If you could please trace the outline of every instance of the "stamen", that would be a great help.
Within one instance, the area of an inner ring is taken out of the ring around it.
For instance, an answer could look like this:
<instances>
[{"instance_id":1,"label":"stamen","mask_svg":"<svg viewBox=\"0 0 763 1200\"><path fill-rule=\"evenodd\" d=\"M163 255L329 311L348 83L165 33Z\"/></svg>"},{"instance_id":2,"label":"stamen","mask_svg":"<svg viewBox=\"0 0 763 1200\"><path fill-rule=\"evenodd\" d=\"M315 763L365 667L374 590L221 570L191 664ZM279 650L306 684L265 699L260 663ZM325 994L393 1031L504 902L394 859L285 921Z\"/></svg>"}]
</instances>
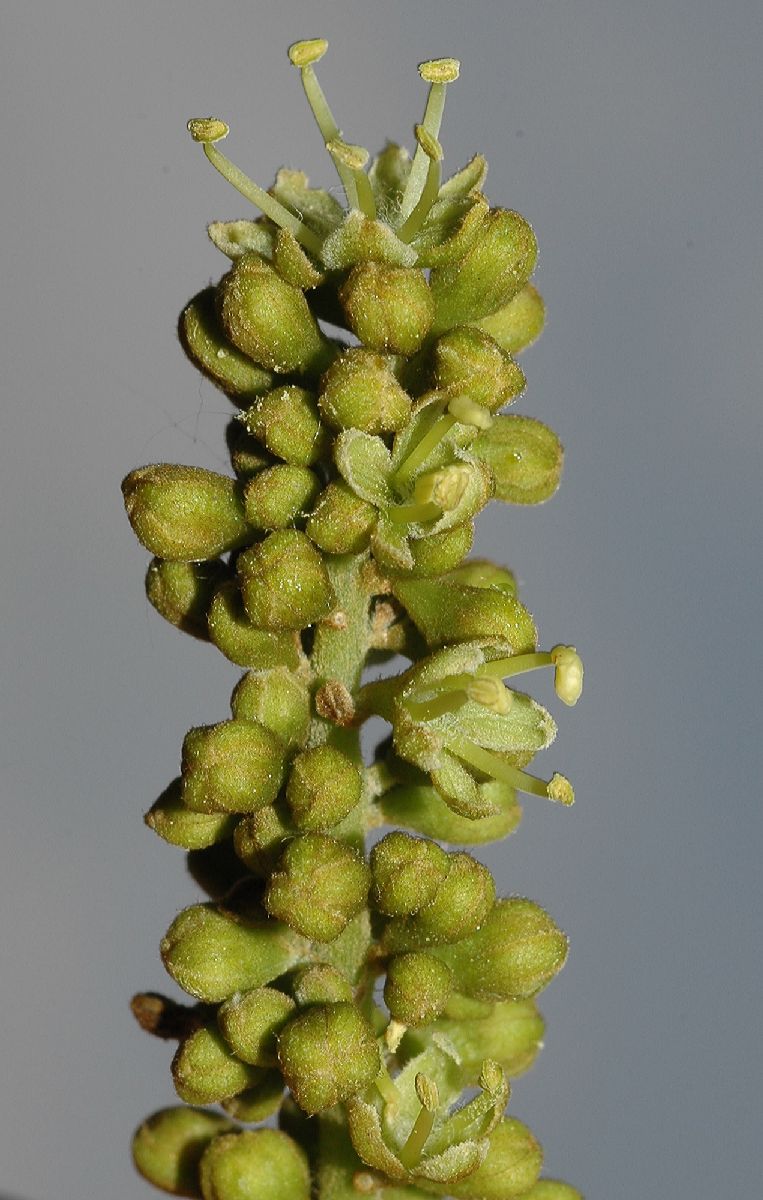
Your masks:
<instances>
[{"instance_id":1,"label":"stamen","mask_svg":"<svg viewBox=\"0 0 763 1200\"><path fill-rule=\"evenodd\" d=\"M407 482L417 469L447 434L456 422L455 416L442 413L435 419L423 436L410 452L397 469L394 475L395 482L399 484Z\"/></svg>"},{"instance_id":2,"label":"stamen","mask_svg":"<svg viewBox=\"0 0 763 1200\"><path fill-rule=\"evenodd\" d=\"M414 523L426 523L438 519L442 516L442 509L435 503L410 503L391 506L386 514L393 523L406 525Z\"/></svg>"},{"instance_id":3,"label":"stamen","mask_svg":"<svg viewBox=\"0 0 763 1200\"><path fill-rule=\"evenodd\" d=\"M320 254L321 242L318 236L282 204L254 182L217 149L215 142L227 136L228 126L215 118L191 119L187 127L194 140L202 143L205 155L216 170L242 195L278 225L290 231L299 242L315 255Z\"/></svg>"},{"instance_id":4,"label":"stamen","mask_svg":"<svg viewBox=\"0 0 763 1200\"><path fill-rule=\"evenodd\" d=\"M416 701L412 699L405 699L404 705L409 714L416 720L426 721L431 720L448 712L457 711L470 698L466 688L452 688L426 701Z\"/></svg>"},{"instance_id":5,"label":"stamen","mask_svg":"<svg viewBox=\"0 0 763 1200\"><path fill-rule=\"evenodd\" d=\"M325 39L313 39L293 44L289 50L290 61L300 69L302 82L307 100L321 133L325 145L341 139L341 132L334 118L313 68L313 64L323 57L329 44ZM332 155L333 160L344 188L349 208L355 208L359 205L354 175L352 171Z\"/></svg>"},{"instance_id":6,"label":"stamen","mask_svg":"<svg viewBox=\"0 0 763 1200\"><path fill-rule=\"evenodd\" d=\"M494 778L507 783L519 791L543 797L568 806L574 803L574 792L568 780L560 774L554 774L549 782L541 780L514 766L494 753L477 745L461 735L448 733L444 740L447 748L460 759L484 773Z\"/></svg>"},{"instance_id":7,"label":"stamen","mask_svg":"<svg viewBox=\"0 0 763 1200\"><path fill-rule=\"evenodd\" d=\"M499 715L506 715L511 707L513 699L512 693L499 680L488 677L483 678L475 677L467 686L466 690L469 699Z\"/></svg>"},{"instance_id":8,"label":"stamen","mask_svg":"<svg viewBox=\"0 0 763 1200\"><path fill-rule=\"evenodd\" d=\"M439 1104L439 1095L436 1083L423 1074L419 1072L415 1078L415 1087L418 1099L422 1107L407 1139L398 1156L402 1165L408 1169L412 1168L420 1159L425 1144L433 1128L436 1110Z\"/></svg>"},{"instance_id":9,"label":"stamen","mask_svg":"<svg viewBox=\"0 0 763 1200\"><path fill-rule=\"evenodd\" d=\"M401 1022L394 1019L391 1019L384 1033L384 1038L385 1044L390 1053L394 1054L397 1050L403 1037L406 1032L408 1027Z\"/></svg>"},{"instance_id":10,"label":"stamen","mask_svg":"<svg viewBox=\"0 0 763 1200\"><path fill-rule=\"evenodd\" d=\"M466 396L456 396L448 402L448 411L460 423L473 426L479 430L485 430L493 424L493 418L488 410Z\"/></svg>"},{"instance_id":11,"label":"stamen","mask_svg":"<svg viewBox=\"0 0 763 1200\"><path fill-rule=\"evenodd\" d=\"M422 124L426 132L436 139L438 138L444 107L447 84L458 78L460 64L454 59L438 59L419 64L419 74L430 86ZM416 207L426 183L429 166L429 157L419 142L412 164L401 205L401 217L405 222Z\"/></svg>"},{"instance_id":12,"label":"stamen","mask_svg":"<svg viewBox=\"0 0 763 1200\"><path fill-rule=\"evenodd\" d=\"M379 1093L386 1104L398 1106L400 1102L400 1094L396 1086L390 1076L387 1069L384 1065L375 1080L375 1085Z\"/></svg>"},{"instance_id":13,"label":"stamen","mask_svg":"<svg viewBox=\"0 0 763 1200\"><path fill-rule=\"evenodd\" d=\"M479 676L497 676L505 679L514 675L549 666L555 666L554 686L558 697L569 706L574 706L582 693L583 681L583 666L581 658L574 647L558 645L549 652L539 652L488 662L478 669Z\"/></svg>"},{"instance_id":14,"label":"stamen","mask_svg":"<svg viewBox=\"0 0 763 1200\"><path fill-rule=\"evenodd\" d=\"M376 206L370 182L364 170L371 154L364 148L345 142L341 139L335 139L327 144L326 148L337 165L341 164L351 172L356 188L359 209L373 221L376 217Z\"/></svg>"},{"instance_id":15,"label":"stamen","mask_svg":"<svg viewBox=\"0 0 763 1200\"><path fill-rule=\"evenodd\" d=\"M437 198L441 182L441 166L443 151L439 141L426 130L423 125L416 125L415 132L418 145L423 150L429 160L425 182L419 200L398 233L400 240L407 243L420 231Z\"/></svg>"},{"instance_id":16,"label":"stamen","mask_svg":"<svg viewBox=\"0 0 763 1200\"><path fill-rule=\"evenodd\" d=\"M460 502L469 484L471 473L466 465L452 465L442 469L426 473L417 479L414 488L414 501L421 503L432 502L446 512L454 510Z\"/></svg>"}]
</instances>

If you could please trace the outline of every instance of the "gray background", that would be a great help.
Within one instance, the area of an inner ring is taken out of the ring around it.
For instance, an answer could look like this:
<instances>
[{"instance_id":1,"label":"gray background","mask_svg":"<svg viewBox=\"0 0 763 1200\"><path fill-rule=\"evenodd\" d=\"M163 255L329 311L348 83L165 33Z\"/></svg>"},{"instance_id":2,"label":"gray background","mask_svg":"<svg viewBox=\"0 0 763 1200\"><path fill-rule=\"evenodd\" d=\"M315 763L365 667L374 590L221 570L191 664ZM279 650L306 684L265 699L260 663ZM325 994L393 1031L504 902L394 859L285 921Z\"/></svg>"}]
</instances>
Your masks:
<instances>
[{"instance_id":1,"label":"gray background","mask_svg":"<svg viewBox=\"0 0 763 1200\"><path fill-rule=\"evenodd\" d=\"M760 725L761 181L763 11L758 0L526 0L510 3L376 0L6 3L1 4L0 103L3 119L0 333L3 342L2 535L0 946L0 1191L29 1200L148 1196L129 1165L129 1133L145 1113L173 1100L166 1048L133 1028L126 1002L134 989L164 985L156 944L175 912L198 896L177 853L144 830L140 815L175 772L185 729L224 717L236 668L161 623L141 594L145 558L123 518L118 482L131 466L163 458L220 467L227 402L193 372L175 342L175 313L225 263L205 238L206 220L246 215L246 207L206 164L183 130L188 116L216 113L233 123L229 152L266 186L282 161L333 179L284 51L294 38L326 34L333 42L320 74L348 137L378 147L386 135L408 140L425 98L415 63L433 55L458 54L464 73L449 95L443 138L451 169L480 149L490 158L489 196L528 215L542 245L538 280L549 306L548 330L524 361L530 386L520 408L551 423L567 445L567 476L558 498L536 511L494 508L482 520L478 549L516 566L545 644L574 640L587 662L585 702L560 716L561 736L543 764L574 779L579 803L570 813L530 798L519 836L484 853L504 888L542 901L572 935L571 962L542 1002L550 1023L546 1049L534 1073L517 1083L511 1109L534 1127L547 1147L547 1166L600 1200L752 1194L759 1179L760 977L758 867L760 856Z\"/></svg>"}]
</instances>

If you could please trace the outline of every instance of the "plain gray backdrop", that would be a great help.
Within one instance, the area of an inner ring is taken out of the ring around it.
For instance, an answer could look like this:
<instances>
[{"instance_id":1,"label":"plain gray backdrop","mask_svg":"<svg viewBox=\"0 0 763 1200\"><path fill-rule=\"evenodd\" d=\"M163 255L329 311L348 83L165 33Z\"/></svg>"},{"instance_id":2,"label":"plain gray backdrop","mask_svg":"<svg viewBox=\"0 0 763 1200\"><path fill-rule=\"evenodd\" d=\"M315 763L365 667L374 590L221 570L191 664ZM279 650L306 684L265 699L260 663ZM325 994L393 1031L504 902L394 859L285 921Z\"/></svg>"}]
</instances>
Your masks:
<instances>
[{"instance_id":1,"label":"plain gray backdrop","mask_svg":"<svg viewBox=\"0 0 763 1200\"><path fill-rule=\"evenodd\" d=\"M561 736L540 766L572 777L579 801L570 812L529 797L520 833L483 853L504 891L528 894L546 905L571 936L571 961L541 1001L550 1026L537 1068L516 1084L511 1107L544 1141L548 1172L570 1179L592 1200L753 1195L760 1180L761 506L763 8L758 0L332 0L16 3L0 3L2 438L0 988L0 1191L21 1200L138 1199L153 1193L131 1172L129 1135L144 1114L173 1101L168 1047L140 1034L126 1007L132 991L166 985L156 946L176 910L198 898L181 856L143 828L142 813L176 772L181 739L188 726L223 719L238 672L216 652L165 627L142 597L145 560L123 515L118 482L132 466L176 460L222 469L227 401L192 370L176 343L175 319L186 299L226 267L205 236L206 221L247 215L247 206L211 169L184 131L187 117L215 113L231 122L230 154L266 187L280 164L303 167L324 184L334 180L285 52L291 40L323 34L332 41L320 75L348 138L379 148L387 136L409 142L426 94L415 67L424 57L458 55L463 75L450 91L442 137L450 169L482 150L491 163L487 194L531 219L542 249L537 279L548 304L547 332L523 360L530 384L518 408L552 424L567 446L565 483L552 503L531 511L495 506L482 518L477 549L515 567L546 646L571 640L583 651L587 670L584 702L562 713L543 680L535 690L560 716Z\"/></svg>"}]
</instances>

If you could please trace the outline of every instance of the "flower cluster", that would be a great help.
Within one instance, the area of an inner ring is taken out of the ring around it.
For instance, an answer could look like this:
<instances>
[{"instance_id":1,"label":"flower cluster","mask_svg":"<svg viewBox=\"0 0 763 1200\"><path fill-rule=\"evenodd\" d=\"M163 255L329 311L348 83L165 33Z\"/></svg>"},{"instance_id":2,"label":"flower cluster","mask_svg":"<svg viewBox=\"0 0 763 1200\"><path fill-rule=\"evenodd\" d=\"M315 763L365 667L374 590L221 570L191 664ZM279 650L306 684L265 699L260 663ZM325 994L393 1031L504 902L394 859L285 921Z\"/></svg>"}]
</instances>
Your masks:
<instances>
[{"instance_id":1,"label":"flower cluster","mask_svg":"<svg viewBox=\"0 0 763 1200\"><path fill-rule=\"evenodd\" d=\"M552 715L512 684L519 675L548 666L561 701L574 705L582 688L582 664L574 646L538 650L535 627L508 569L469 556L475 518L492 497L512 504L539 503L555 492L563 450L553 432L533 418L501 412L526 386L515 356L541 332L544 304L530 281L537 255L533 230L517 212L491 207L482 190L487 167L480 155L443 183L439 134L447 85L458 77L458 62L442 58L419 66L429 92L413 155L391 143L375 159L342 138L315 74L326 41L297 42L289 52L346 195L347 208L297 171L283 169L265 192L219 151L229 127L213 117L189 121L189 130L215 168L262 214L254 219L212 224L209 237L230 261L220 283L199 293L182 312L179 335L190 358L239 408L228 433L232 475L162 463L136 469L123 482L126 509L136 537L154 556L145 579L149 601L171 624L214 645L245 672L232 693L230 717L188 731L177 776L145 816L157 835L188 852L189 867L210 898L179 913L160 944L164 967L194 1002L186 1007L153 992L136 995L132 1007L143 1029L178 1043L171 1070L183 1106L156 1112L134 1135L134 1162L147 1180L172 1194L213 1200L422 1199L433 1194L481 1200L572 1200L580 1194L564 1183L540 1179L541 1147L526 1126L505 1114L510 1080L532 1065L544 1028L533 999L565 963L567 939L544 910L524 897L497 898L491 873L464 848L508 836L519 823L518 791L572 804L572 787L561 774L544 781L525 769L556 735ZM359 731L374 715L388 721L392 735L365 765ZM362 671L398 654L409 668L366 683ZM396 827L367 849L367 836L385 823ZM278 1130L260 1124L278 1113Z\"/></svg>"}]
</instances>

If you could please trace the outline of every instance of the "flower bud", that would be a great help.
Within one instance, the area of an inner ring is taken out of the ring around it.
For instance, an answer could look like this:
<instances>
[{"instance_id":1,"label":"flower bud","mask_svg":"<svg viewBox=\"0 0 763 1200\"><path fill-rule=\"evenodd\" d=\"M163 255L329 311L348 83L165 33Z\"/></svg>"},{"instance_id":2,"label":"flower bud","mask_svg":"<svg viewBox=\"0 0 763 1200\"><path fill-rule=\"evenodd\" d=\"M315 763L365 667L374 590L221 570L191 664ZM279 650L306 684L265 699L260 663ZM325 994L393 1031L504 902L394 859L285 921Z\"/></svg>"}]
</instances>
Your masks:
<instances>
[{"instance_id":1,"label":"flower bud","mask_svg":"<svg viewBox=\"0 0 763 1200\"><path fill-rule=\"evenodd\" d=\"M203 1200L310 1200L310 1176L307 1158L296 1142L285 1133L270 1129L257 1129L217 1136L208 1146L201 1160L199 1173Z\"/></svg>"},{"instance_id":2,"label":"flower bud","mask_svg":"<svg viewBox=\"0 0 763 1200\"><path fill-rule=\"evenodd\" d=\"M269 671L249 672L242 677L234 690L231 700L233 718L256 722L275 733L289 747L298 746L303 742L307 732L311 715L309 690L303 679L293 672L281 667Z\"/></svg>"},{"instance_id":3,"label":"flower bud","mask_svg":"<svg viewBox=\"0 0 763 1200\"><path fill-rule=\"evenodd\" d=\"M302 1009L317 1004L323 1004L339 1002L351 1002L353 998L352 988L346 977L336 968L326 963L318 963L301 968L295 975L292 982L292 990L297 1003Z\"/></svg>"},{"instance_id":4,"label":"flower bud","mask_svg":"<svg viewBox=\"0 0 763 1200\"><path fill-rule=\"evenodd\" d=\"M438 332L479 319L492 313L509 302L530 279L537 257L537 245L531 226L516 212L498 209L490 212L484 220L474 241L463 258L456 262L431 270L430 285L436 302L436 314L433 330Z\"/></svg>"},{"instance_id":5,"label":"flower bud","mask_svg":"<svg viewBox=\"0 0 763 1200\"><path fill-rule=\"evenodd\" d=\"M334 602L334 595L322 556L305 533L291 529L273 532L264 541L249 548L239 556L237 566L244 606L251 621L258 627L278 631L304 628L328 614Z\"/></svg>"},{"instance_id":6,"label":"flower bud","mask_svg":"<svg viewBox=\"0 0 763 1200\"><path fill-rule=\"evenodd\" d=\"M154 557L149 566L145 582L147 598L154 608L171 624L183 631L202 640L209 640L207 614L215 592L228 576L227 567L217 559L211 562L193 562L169 561Z\"/></svg>"},{"instance_id":7,"label":"flower bud","mask_svg":"<svg viewBox=\"0 0 763 1200\"><path fill-rule=\"evenodd\" d=\"M285 1079L300 1107L311 1115L365 1090L374 1080L382 1066L374 1032L354 1003L338 1002L312 1005L286 1025L279 1038L279 1061Z\"/></svg>"},{"instance_id":8,"label":"flower bud","mask_svg":"<svg viewBox=\"0 0 763 1200\"><path fill-rule=\"evenodd\" d=\"M487 333L507 352L513 354L525 349L537 339L542 331L545 319L545 307L541 295L533 285L527 284L509 303L491 314L482 318L478 323L480 329Z\"/></svg>"},{"instance_id":9,"label":"flower bud","mask_svg":"<svg viewBox=\"0 0 763 1200\"><path fill-rule=\"evenodd\" d=\"M409 542L413 563L410 573L414 576L440 575L455 568L470 551L473 543L474 525L470 519L441 532L427 537L413 539Z\"/></svg>"},{"instance_id":10,"label":"flower bud","mask_svg":"<svg viewBox=\"0 0 763 1200\"><path fill-rule=\"evenodd\" d=\"M474 1081L478 1077L483 1061L488 1057L497 1061L509 1077L514 1077L521 1074L531 1066L542 1045L544 1022L533 1001L503 1001L487 1005L487 1015L483 1016L471 1014L465 1010L465 1005L480 1003L454 995L448 1002L444 1014L422 1036L406 1035L406 1052L417 1052L425 1047L425 1039L435 1032L447 1037L457 1051L464 1070Z\"/></svg>"},{"instance_id":11,"label":"flower bud","mask_svg":"<svg viewBox=\"0 0 763 1200\"><path fill-rule=\"evenodd\" d=\"M221 1030L229 1046L243 1063L247 1063L260 1067L271 1067L277 1064L277 1035L295 1010L294 1001L282 992L272 987L262 987L235 995L220 1007L217 1018Z\"/></svg>"},{"instance_id":12,"label":"flower bud","mask_svg":"<svg viewBox=\"0 0 763 1200\"><path fill-rule=\"evenodd\" d=\"M530 1130L523 1124L514 1118L503 1118L490 1135L488 1153L481 1165L471 1174L462 1180L451 1182L441 1191L457 1200L511 1200L514 1196L527 1200L527 1192L536 1183L542 1164L542 1148Z\"/></svg>"},{"instance_id":13,"label":"flower bud","mask_svg":"<svg viewBox=\"0 0 763 1200\"><path fill-rule=\"evenodd\" d=\"M393 831L380 840L371 851L370 862L373 878L371 901L382 912L391 916L415 913L431 901L446 878L450 869L449 857L436 842Z\"/></svg>"},{"instance_id":14,"label":"flower bud","mask_svg":"<svg viewBox=\"0 0 763 1200\"><path fill-rule=\"evenodd\" d=\"M415 952L393 957L389 964L384 990L384 999L392 1018L407 1026L416 1026L430 1023L441 1013L453 985L453 977L449 968L438 959L424 952Z\"/></svg>"},{"instance_id":15,"label":"flower bud","mask_svg":"<svg viewBox=\"0 0 763 1200\"><path fill-rule=\"evenodd\" d=\"M266 1120L280 1109L285 1098L284 1093L285 1086L280 1070L271 1069L259 1072L259 1078L256 1084L235 1096L227 1098L221 1102L225 1112L239 1122L253 1124Z\"/></svg>"},{"instance_id":16,"label":"flower bud","mask_svg":"<svg viewBox=\"0 0 763 1200\"><path fill-rule=\"evenodd\" d=\"M277 869L269 881L264 903L271 914L304 936L323 943L334 941L366 902L370 881L370 871L362 855L348 845L322 834L311 833L288 842Z\"/></svg>"},{"instance_id":17,"label":"flower bud","mask_svg":"<svg viewBox=\"0 0 763 1200\"><path fill-rule=\"evenodd\" d=\"M374 505L360 498L343 480L330 483L319 496L307 521L305 529L310 538L324 551L331 554L359 553L368 546L378 514Z\"/></svg>"},{"instance_id":18,"label":"flower bud","mask_svg":"<svg viewBox=\"0 0 763 1200\"><path fill-rule=\"evenodd\" d=\"M321 333L302 291L283 280L271 265L255 253L248 253L237 260L231 270L220 283L218 295L223 326L233 344L256 363L278 373L318 373L324 370L334 355L334 350Z\"/></svg>"},{"instance_id":19,"label":"flower bud","mask_svg":"<svg viewBox=\"0 0 763 1200\"><path fill-rule=\"evenodd\" d=\"M385 434L402 428L410 417L411 398L400 385L391 370L388 360L381 355L362 348L351 348L340 355L325 374L318 405L324 418L334 429L356 428L372 434Z\"/></svg>"},{"instance_id":20,"label":"flower bud","mask_svg":"<svg viewBox=\"0 0 763 1200\"><path fill-rule=\"evenodd\" d=\"M491 874L487 868L466 853L449 854L448 873L439 885L432 899L407 920L392 922L385 933L385 943L392 951L424 946L457 942L475 932L483 924L495 901L495 885Z\"/></svg>"},{"instance_id":21,"label":"flower bud","mask_svg":"<svg viewBox=\"0 0 763 1200\"><path fill-rule=\"evenodd\" d=\"M352 761L337 748L325 744L302 751L294 760L286 789L286 794L295 826L304 832L330 829L344 819L358 803L361 793L361 779L359 771Z\"/></svg>"},{"instance_id":22,"label":"flower bud","mask_svg":"<svg viewBox=\"0 0 763 1200\"><path fill-rule=\"evenodd\" d=\"M238 585L233 580L222 586L215 595L209 609L208 624L211 640L224 656L239 666L264 670L282 665L293 670L299 666L301 655L298 634L291 631L276 632L271 630L257 628L249 619L244 609Z\"/></svg>"},{"instance_id":23,"label":"flower bud","mask_svg":"<svg viewBox=\"0 0 763 1200\"><path fill-rule=\"evenodd\" d=\"M523 1195L522 1200L585 1200L578 1190L563 1182L549 1179L540 1179L528 1192Z\"/></svg>"},{"instance_id":24,"label":"flower bud","mask_svg":"<svg viewBox=\"0 0 763 1200\"><path fill-rule=\"evenodd\" d=\"M281 739L257 722L244 720L231 720L214 725L194 728L185 736L182 754L182 801L195 812L217 812L248 813L271 803L280 788L283 775L285 748Z\"/></svg>"},{"instance_id":25,"label":"flower bud","mask_svg":"<svg viewBox=\"0 0 763 1200\"><path fill-rule=\"evenodd\" d=\"M325 457L328 451L328 433L321 424L315 399L311 393L295 385L288 385L271 391L260 398L242 417L246 429L260 440L274 456L296 466L309 466Z\"/></svg>"},{"instance_id":26,"label":"flower bud","mask_svg":"<svg viewBox=\"0 0 763 1200\"><path fill-rule=\"evenodd\" d=\"M515 597L517 590L516 581L514 575L508 568L497 565L489 560L473 559L461 564L449 572L449 581L472 587L493 588Z\"/></svg>"},{"instance_id":27,"label":"flower bud","mask_svg":"<svg viewBox=\"0 0 763 1200\"><path fill-rule=\"evenodd\" d=\"M221 1116L198 1109L178 1106L161 1110L149 1117L135 1132L132 1144L132 1155L136 1169L150 1184L173 1195L195 1198L200 1195L198 1177L199 1162L207 1146L215 1136L232 1128L229 1122Z\"/></svg>"},{"instance_id":28,"label":"flower bud","mask_svg":"<svg viewBox=\"0 0 763 1200\"><path fill-rule=\"evenodd\" d=\"M563 463L563 447L553 431L535 419L518 415L501 415L496 418L490 428L481 432L469 449L474 455L483 459L491 467L495 480L495 495L497 499L516 504L538 504L550 498L559 486Z\"/></svg>"},{"instance_id":29,"label":"flower bud","mask_svg":"<svg viewBox=\"0 0 763 1200\"><path fill-rule=\"evenodd\" d=\"M340 298L351 329L362 343L371 350L408 355L415 353L422 344L434 317L434 302L426 280L420 269L391 267L378 263L362 263L353 269L340 291Z\"/></svg>"},{"instance_id":30,"label":"flower bud","mask_svg":"<svg viewBox=\"0 0 763 1200\"><path fill-rule=\"evenodd\" d=\"M255 1083L259 1075L257 1069L241 1061L233 1055L220 1033L215 1027L206 1026L195 1031L181 1042L172 1062L172 1073L176 1092L185 1103L202 1105L216 1103L230 1096L235 1095Z\"/></svg>"},{"instance_id":31,"label":"flower bud","mask_svg":"<svg viewBox=\"0 0 763 1200\"><path fill-rule=\"evenodd\" d=\"M454 584L444 589L438 580L398 578L393 580L393 593L404 606L412 620L432 647L448 643L474 640L483 641L494 639L507 642L515 654L529 652L535 649L536 630L530 613L518 600L502 591Z\"/></svg>"},{"instance_id":32,"label":"flower bud","mask_svg":"<svg viewBox=\"0 0 763 1200\"><path fill-rule=\"evenodd\" d=\"M526 380L522 370L488 335L473 327L463 326L448 332L438 339L434 352L434 373L437 388L458 398L464 397L493 413L517 397L525 387Z\"/></svg>"},{"instance_id":33,"label":"flower bud","mask_svg":"<svg viewBox=\"0 0 763 1200\"><path fill-rule=\"evenodd\" d=\"M225 432L226 442L233 470L239 480L245 481L255 475L271 463L271 458L260 442L251 435L239 420L234 419L227 423Z\"/></svg>"},{"instance_id":34,"label":"flower bud","mask_svg":"<svg viewBox=\"0 0 763 1200\"><path fill-rule=\"evenodd\" d=\"M258 395L272 386L272 374L258 366L232 344L225 335L217 312L214 287L209 287L201 292L190 302L181 315L179 325L180 340L191 361L220 388L236 400Z\"/></svg>"},{"instance_id":35,"label":"flower bud","mask_svg":"<svg viewBox=\"0 0 763 1200\"><path fill-rule=\"evenodd\" d=\"M160 796L145 816L145 823L164 840L171 844L190 850L206 848L231 836L235 823L235 818L227 813L192 812L182 803L181 792L182 779L178 778Z\"/></svg>"},{"instance_id":36,"label":"flower bud","mask_svg":"<svg viewBox=\"0 0 763 1200\"><path fill-rule=\"evenodd\" d=\"M435 789L427 785L405 784L392 788L380 798L379 804L385 823L403 826L450 844L483 844L504 838L515 831L521 819L522 811L513 788L494 780L479 786L480 794L489 798L496 811L488 816L473 818L462 816L450 809Z\"/></svg>"},{"instance_id":37,"label":"flower bud","mask_svg":"<svg viewBox=\"0 0 763 1200\"><path fill-rule=\"evenodd\" d=\"M457 980L459 990L468 996L480 999L522 999L531 997L544 988L563 966L567 955L567 939L544 910L529 900L516 897L497 902L480 929L464 940L455 944L435 948L434 953L449 965Z\"/></svg>"},{"instance_id":38,"label":"flower bud","mask_svg":"<svg viewBox=\"0 0 763 1200\"><path fill-rule=\"evenodd\" d=\"M192 561L213 559L246 541L249 532L235 480L200 468L163 463L135 469L123 480L122 489L127 514L134 532L141 544L158 557L171 560Z\"/></svg>"},{"instance_id":39,"label":"flower bud","mask_svg":"<svg viewBox=\"0 0 763 1200\"><path fill-rule=\"evenodd\" d=\"M236 992L262 986L285 972L299 960L305 949L305 943L288 929L276 922L245 923L211 905L194 905L182 911L171 924L161 944L161 954L165 968L173 979L190 995L209 1003L218 1003L227 999Z\"/></svg>"},{"instance_id":40,"label":"flower bud","mask_svg":"<svg viewBox=\"0 0 763 1200\"><path fill-rule=\"evenodd\" d=\"M306 467L285 464L274 466L259 472L247 482L244 488L244 504L246 519L253 528L264 530L284 529L293 524L295 520L309 511L320 489L319 482L315 474Z\"/></svg>"},{"instance_id":41,"label":"flower bud","mask_svg":"<svg viewBox=\"0 0 763 1200\"><path fill-rule=\"evenodd\" d=\"M279 806L268 806L241 820L235 828L233 840L235 852L243 863L257 876L267 878L274 870L283 850L283 843L295 834L293 828L282 813Z\"/></svg>"}]
</instances>

